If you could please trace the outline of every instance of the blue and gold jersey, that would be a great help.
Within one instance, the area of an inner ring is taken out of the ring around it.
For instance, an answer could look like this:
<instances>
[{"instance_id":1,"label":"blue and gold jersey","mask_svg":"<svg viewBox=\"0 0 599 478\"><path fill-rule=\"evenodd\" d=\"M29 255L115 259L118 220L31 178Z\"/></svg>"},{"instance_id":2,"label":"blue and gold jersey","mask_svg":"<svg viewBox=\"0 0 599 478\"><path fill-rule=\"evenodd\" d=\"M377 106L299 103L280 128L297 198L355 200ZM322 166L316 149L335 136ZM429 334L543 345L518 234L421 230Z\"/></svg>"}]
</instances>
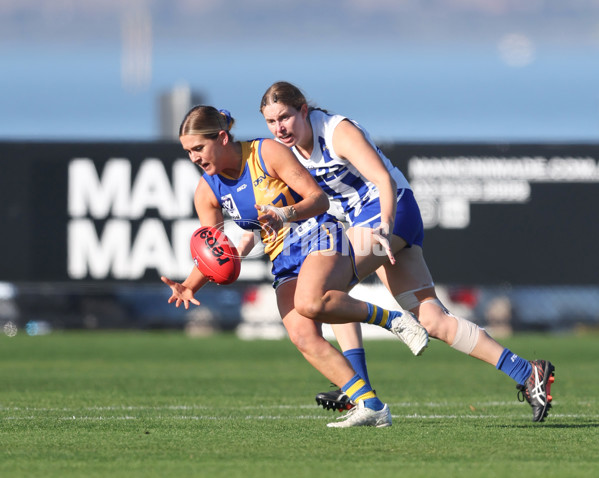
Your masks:
<instances>
[{"instance_id":1,"label":"blue and gold jersey","mask_svg":"<svg viewBox=\"0 0 599 478\"><path fill-rule=\"evenodd\" d=\"M241 142L242 152L242 162L241 173L238 178L232 178L225 175L205 175L201 176L210 186L221 206L234 221L241 227L248 230L256 230L261 229L258 220L259 212L255 209L254 204L281 207L292 205L303 199L285 183L269 174L261 154L262 138L248 142ZM261 230L261 238L265 246L265 252L272 261L293 244L299 240L301 236L309 235L310 231L318 230L320 225L336 220L327 214L322 214L313 218L295 222L292 227L285 225L278 233L275 240L269 241L266 231Z\"/></svg>"}]
</instances>

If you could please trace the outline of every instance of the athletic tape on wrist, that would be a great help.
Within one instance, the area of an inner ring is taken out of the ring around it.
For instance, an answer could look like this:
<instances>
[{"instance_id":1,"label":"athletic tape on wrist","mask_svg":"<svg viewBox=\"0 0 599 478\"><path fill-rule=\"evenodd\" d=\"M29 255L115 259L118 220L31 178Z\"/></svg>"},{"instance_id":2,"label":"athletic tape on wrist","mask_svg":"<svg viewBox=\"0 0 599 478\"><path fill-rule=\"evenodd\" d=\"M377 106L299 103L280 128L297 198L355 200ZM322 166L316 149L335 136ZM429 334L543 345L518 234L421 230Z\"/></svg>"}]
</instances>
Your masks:
<instances>
[{"instance_id":1,"label":"athletic tape on wrist","mask_svg":"<svg viewBox=\"0 0 599 478\"><path fill-rule=\"evenodd\" d=\"M293 205L281 208L269 205L260 205L260 211L263 212L271 211L275 213L283 223L295 220L297 216L296 210Z\"/></svg>"}]
</instances>

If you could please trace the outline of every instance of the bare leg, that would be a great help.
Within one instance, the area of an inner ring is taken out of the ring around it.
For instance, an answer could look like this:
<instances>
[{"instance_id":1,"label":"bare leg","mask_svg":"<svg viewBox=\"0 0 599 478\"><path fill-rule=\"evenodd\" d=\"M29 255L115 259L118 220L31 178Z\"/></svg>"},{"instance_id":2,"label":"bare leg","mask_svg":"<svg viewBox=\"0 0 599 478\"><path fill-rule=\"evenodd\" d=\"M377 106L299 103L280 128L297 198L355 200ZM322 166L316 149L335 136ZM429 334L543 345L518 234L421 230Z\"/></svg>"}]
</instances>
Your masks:
<instances>
[{"instance_id":1,"label":"bare leg","mask_svg":"<svg viewBox=\"0 0 599 478\"><path fill-rule=\"evenodd\" d=\"M378 267L387 260L386 256L376 256L372 254L372 249L374 245L370 228L349 228L347 234L354 249L356 261L356 266L359 278L361 279L369 275ZM331 327L342 351L345 351L358 348L364 348L363 345L361 325L357 323L351 323L347 324L331 324Z\"/></svg>"},{"instance_id":2,"label":"bare leg","mask_svg":"<svg viewBox=\"0 0 599 478\"><path fill-rule=\"evenodd\" d=\"M372 229L360 227L353 227L348 229L347 234L354 249L358 276L361 280L366 277L379 267L388 261L387 256L381 251L376 255L374 251L376 244L372 237ZM345 351L358 348L363 348L362 332L360 324L356 323L351 323L347 324L331 324L331 327L342 351ZM406 245L404 240L394 235L392 245L393 251L398 251Z\"/></svg>"},{"instance_id":3,"label":"bare leg","mask_svg":"<svg viewBox=\"0 0 599 478\"><path fill-rule=\"evenodd\" d=\"M395 297L405 291L416 290L432 283L432 278L423 256L421 247L416 246L403 249L396 254L396 265L386 264L377 270L377 275ZM449 314L436 301L424 302L430 299L437 299L434 287L429 287L418 291L418 298L421 303L418 307L411 309L428 332L430 336L441 340L449 345L453 344L457 330L457 321L455 317ZM487 334L484 330L480 330L477 344L470 355L495 366L499 359L504 348Z\"/></svg>"},{"instance_id":4,"label":"bare leg","mask_svg":"<svg viewBox=\"0 0 599 478\"><path fill-rule=\"evenodd\" d=\"M280 313L283 318L283 322L293 343L311 365L315 368L330 381L340 387L350 381L355 374L346 358L326 340L322 337L321 324L298 314L293 307L293 298L295 294L296 281L288 281L277 288L277 300Z\"/></svg>"},{"instance_id":5,"label":"bare leg","mask_svg":"<svg viewBox=\"0 0 599 478\"><path fill-rule=\"evenodd\" d=\"M339 324L351 322L361 322L367 317L368 311L367 303L353 298L345 291L349 288L349 284L353 271L352 263L349 257L338 254L333 254L314 252L305 259L297 281L297 289L295 295L295 307L300 314L311 319L333 324Z\"/></svg>"},{"instance_id":6,"label":"bare leg","mask_svg":"<svg viewBox=\"0 0 599 478\"><path fill-rule=\"evenodd\" d=\"M362 335L361 327L360 323L350 323L348 324L331 324L331 327L339 344L340 348L344 351L359 348L363 348Z\"/></svg>"}]
</instances>

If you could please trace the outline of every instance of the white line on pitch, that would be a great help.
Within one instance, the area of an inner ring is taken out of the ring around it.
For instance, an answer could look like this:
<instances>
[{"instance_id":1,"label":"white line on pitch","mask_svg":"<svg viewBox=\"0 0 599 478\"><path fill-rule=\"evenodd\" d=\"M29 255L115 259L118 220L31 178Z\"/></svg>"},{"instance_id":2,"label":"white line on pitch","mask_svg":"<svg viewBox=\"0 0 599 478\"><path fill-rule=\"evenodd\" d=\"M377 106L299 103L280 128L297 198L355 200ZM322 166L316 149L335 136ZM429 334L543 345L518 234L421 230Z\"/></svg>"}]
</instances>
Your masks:
<instances>
[{"instance_id":1,"label":"white line on pitch","mask_svg":"<svg viewBox=\"0 0 599 478\"><path fill-rule=\"evenodd\" d=\"M48 419L64 420L67 421L94 421L127 420L142 420L146 421L157 420L239 420L243 419L248 420L330 420L331 417L312 415L289 416L285 415L248 415L244 417L219 416L205 415L173 416L136 417L127 415L123 416L75 416L73 415ZM450 419L503 419L528 417L528 413L524 414L496 415L491 414L461 415L451 414L446 415L442 414L411 414L403 415L393 414L392 418L409 420L416 419L427 420ZM550 419L562 418L579 419L599 419L599 414L551 414ZM45 419L49 417L29 416L24 417L9 416L0 419L5 420L23 421Z\"/></svg>"},{"instance_id":2,"label":"white line on pitch","mask_svg":"<svg viewBox=\"0 0 599 478\"><path fill-rule=\"evenodd\" d=\"M216 408L220 410L259 410L318 409L317 405L260 405L226 406L186 405L142 406L114 405L116 406L103 406L81 407L76 408L70 407L4 407L0 406L0 412L5 411L57 412L98 411L139 411L148 410L152 411L167 410L208 410ZM453 407L472 406L476 408L489 407L525 406L514 400L515 401L497 401L480 403L472 402L425 402L421 403L415 402L408 402L388 403L390 408L436 408ZM587 406L593 404L593 401L581 401L576 404L578 406ZM559 402L554 400L553 405L559 405Z\"/></svg>"}]
</instances>

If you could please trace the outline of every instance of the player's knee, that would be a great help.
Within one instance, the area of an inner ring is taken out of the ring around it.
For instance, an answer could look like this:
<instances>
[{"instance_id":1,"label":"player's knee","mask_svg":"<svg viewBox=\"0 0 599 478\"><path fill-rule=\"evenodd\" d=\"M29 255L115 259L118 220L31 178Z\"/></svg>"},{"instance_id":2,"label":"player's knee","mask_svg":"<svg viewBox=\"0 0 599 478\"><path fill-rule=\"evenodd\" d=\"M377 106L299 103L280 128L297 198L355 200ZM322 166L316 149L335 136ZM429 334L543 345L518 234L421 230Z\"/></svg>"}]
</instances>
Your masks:
<instances>
[{"instance_id":1,"label":"player's knee","mask_svg":"<svg viewBox=\"0 0 599 478\"><path fill-rule=\"evenodd\" d=\"M427 331L430 336L436 338L441 338L444 331L444 327L443 327L445 318L442 311L430 308L427 311L426 308L421 307L417 316L417 318L420 323Z\"/></svg>"},{"instance_id":2,"label":"player's knee","mask_svg":"<svg viewBox=\"0 0 599 478\"><path fill-rule=\"evenodd\" d=\"M473 322L455 316L448 311L438 299L432 299L421 303L419 309L418 319L430 336L442 340L448 344L453 348L466 354L470 355L476 346L479 339L481 328Z\"/></svg>"},{"instance_id":3,"label":"player's knee","mask_svg":"<svg viewBox=\"0 0 599 478\"><path fill-rule=\"evenodd\" d=\"M396 300L403 309L409 311L415 315L420 323L427 331L430 336L447 342L449 336L454 325L455 318L446 308L437 297L433 285L430 285L423 288L415 290L407 291L396 296Z\"/></svg>"},{"instance_id":4,"label":"player's knee","mask_svg":"<svg viewBox=\"0 0 599 478\"><path fill-rule=\"evenodd\" d=\"M322 318L325 312L325 307L324 302L321 297L317 297L313 296L305 295L300 298L299 299L296 294L295 303L295 308L298 313L303 316L310 319L315 320Z\"/></svg>"},{"instance_id":5,"label":"player's knee","mask_svg":"<svg viewBox=\"0 0 599 478\"><path fill-rule=\"evenodd\" d=\"M297 330L291 331L288 330L288 333L290 340L297 349L302 353L306 351L307 345L306 347L307 342L305 334L304 334Z\"/></svg>"},{"instance_id":6,"label":"player's knee","mask_svg":"<svg viewBox=\"0 0 599 478\"><path fill-rule=\"evenodd\" d=\"M291 341L296 348L303 354L312 354L313 348L319 337L315 335L314 329L299 328L295 328L291 330L288 330L288 334Z\"/></svg>"}]
</instances>

